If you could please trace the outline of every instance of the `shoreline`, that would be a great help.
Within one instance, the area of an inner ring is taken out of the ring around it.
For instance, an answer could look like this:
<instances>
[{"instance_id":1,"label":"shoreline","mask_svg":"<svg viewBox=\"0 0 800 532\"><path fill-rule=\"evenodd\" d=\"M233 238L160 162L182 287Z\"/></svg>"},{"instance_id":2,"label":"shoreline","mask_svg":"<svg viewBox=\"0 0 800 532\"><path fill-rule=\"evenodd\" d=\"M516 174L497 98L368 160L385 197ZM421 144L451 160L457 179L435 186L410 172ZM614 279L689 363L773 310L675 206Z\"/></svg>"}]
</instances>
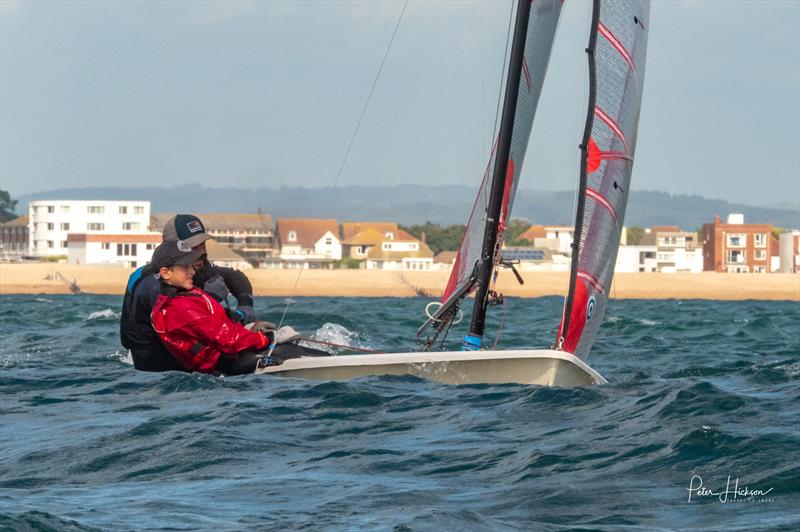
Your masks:
<instances>
[{"instance_id":1,"label":"shoreline","mask_svg":"<svg viewBox=\"0 0 800 532\"><path fill-rule=\"evenodd\" d=\"M255 296L284 297L298 296L335 297L407 297L422 296L438 299L449 277L449 271L415 272L399 272L372 270L285 270L249 269L244 271L252 283ZM610 292L611 299L700 299L723 300L781 300L800 301L800 274L736 274L706 272L698 274L678 273L616 273ZM127 279L133 269L116 266L45 263L1 263L0 268L0 295L25 294L70 294L68 283L73 277L83 293L94 294L123 295ZM501 269L496 288L507 297L522 297L565 296L569 275L565 272L520 272L526 284L520 286L510 271Z\"/></svg>"}]
</instances>

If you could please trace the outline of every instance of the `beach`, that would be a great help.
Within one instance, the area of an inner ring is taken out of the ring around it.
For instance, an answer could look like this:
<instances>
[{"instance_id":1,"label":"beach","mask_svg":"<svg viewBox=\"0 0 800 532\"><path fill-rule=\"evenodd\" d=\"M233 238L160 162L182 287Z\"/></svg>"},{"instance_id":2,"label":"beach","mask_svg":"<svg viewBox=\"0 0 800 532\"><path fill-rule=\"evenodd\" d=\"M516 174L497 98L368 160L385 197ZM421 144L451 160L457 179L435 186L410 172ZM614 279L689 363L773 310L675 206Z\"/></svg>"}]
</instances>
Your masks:
<instances>
[{"instance_id":1,"label":"beach","mask_svg":"<svg viewBox=\"0 0 800 532\"><path fill-rule=\"evenodd\" d=\"M276 297L306 296L341 297L411 297L419 295L435 298L440 295L449 275L448 271L418 272L399 272L374 270L285 270L252 269L244 270L254 287L254 295ZM610 298L626 299L790 300L800 301L800 274L734 274L706 272L700 274L678 273L616 273L610 292ZM15 294L69 294L69 282L73 279L83 293L123 295L128 276L134 270L117 266L89 265L72 265L52 263L2 263L0 267L0 295ZM511 271L501 270L496 289L509 297L536 297L565 294L569 275L565 272L521 272L525 285L519 285Z\"/></svg>"}]
</instances>

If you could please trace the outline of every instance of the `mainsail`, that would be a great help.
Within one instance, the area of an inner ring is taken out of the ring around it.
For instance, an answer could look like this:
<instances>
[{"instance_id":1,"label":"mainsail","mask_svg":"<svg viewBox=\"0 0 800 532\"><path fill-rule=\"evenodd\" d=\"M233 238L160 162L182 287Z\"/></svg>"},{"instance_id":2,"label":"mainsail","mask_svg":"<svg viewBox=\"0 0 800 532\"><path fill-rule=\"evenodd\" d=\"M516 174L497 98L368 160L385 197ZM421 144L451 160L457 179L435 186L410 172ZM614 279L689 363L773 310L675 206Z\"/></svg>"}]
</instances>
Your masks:
<instances>
[{"instance_id":1,"label":"mainsail","mask_svg":"<svg viewBox=\"0 0 800 532\"><path fill-rule=\"evenodd\" d=\"M595 0L589 46L590 94L585 131L582 144L581 171L576 218L570 284L558 337L558 347L581 358L586 357L596 336L606 309L624 218L634 157L644 76L647 39L649 27L649 0Z\"/></svg>"},{"instance_id":2,"label":"mainsail","mask_svg":"<svg viewBox=\"0 0 800 532\"><path fill-rule=\"evenodd\" d=\"M498 260L496 246L491 256L482 257L482 253L492 188L499 186L502 196L499 220L488 220L496 226L497 236L496 241L500 242L512 205L523 163L533 122L562 8L562 0L544 0L531 3L527 0L522 0L518 3L515 33L522 27L521 35L515 35L515 41L521 51L519 64L514 64L514 53L512 45L512 59L509 63L509 78L498 140L493 149L457 255L454 267L442 297L442 306L438 315L442 316L465 295L474 288L477 282L476 267L485 260L492 269ZM504 129L510 133L510 138L501 138ZM500 161L495 160L498 156L506 158ZM511 113L506 113L510 103Z\"/></svg>"}]
</instances>

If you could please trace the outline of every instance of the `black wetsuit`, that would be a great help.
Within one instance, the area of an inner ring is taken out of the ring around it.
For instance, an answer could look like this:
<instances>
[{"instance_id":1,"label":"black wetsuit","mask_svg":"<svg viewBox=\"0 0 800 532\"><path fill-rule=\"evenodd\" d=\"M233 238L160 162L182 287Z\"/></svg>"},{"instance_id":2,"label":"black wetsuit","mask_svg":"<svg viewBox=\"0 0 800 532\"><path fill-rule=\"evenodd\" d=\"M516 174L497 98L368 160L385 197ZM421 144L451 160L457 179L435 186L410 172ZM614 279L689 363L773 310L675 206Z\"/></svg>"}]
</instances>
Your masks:
<instances>
[{"instance_id":1,"label":"black wetsuit","mask_svg":"<svg viewBox=\"0 0 800 532\"><path fill-rule=\"evenodd\" d=\"M152 265L149 264L134 271L129 278L124 298L120 324L120 336L122 345L131 351L134 365L138 370L158 372L172 370L184 371L183 367L162 344L151 324L150 313L161 290L158 273ZM215 266L206 260L202 269L195 273L194 284L207 292L218 301L223 301L229 293L237 300L239 306L253 307L252 284L242 272L229 268Z\"/></svg>"}]
</instances>

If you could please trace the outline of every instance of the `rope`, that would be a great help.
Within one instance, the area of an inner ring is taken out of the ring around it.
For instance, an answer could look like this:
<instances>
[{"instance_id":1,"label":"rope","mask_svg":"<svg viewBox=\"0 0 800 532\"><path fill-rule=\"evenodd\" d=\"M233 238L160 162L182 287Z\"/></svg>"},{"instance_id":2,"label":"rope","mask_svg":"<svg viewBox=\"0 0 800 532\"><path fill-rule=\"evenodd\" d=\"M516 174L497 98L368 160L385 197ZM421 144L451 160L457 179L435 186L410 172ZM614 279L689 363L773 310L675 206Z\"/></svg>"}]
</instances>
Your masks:
<instances>
[{"instance_id":1,"label":"rope","mask_svg":"<svg viewBox=\"0 0 800 532\"><path fill-rule=\"evenodd\" d=\"M408 4L408 0L405 1L378 69L367 98L364 104L360 115L333 183L330 189L332 194L327 195L326 203L323 212L327 212L329 207L333 192L337 186L358 133L377 84L383 68L395 38L402 19ZM285 308L279 322L280 327L283 323L290 305L294 302L293 298L303 272L303 268L301 267L292 289Z\"/></svg>"}]
</instances>

